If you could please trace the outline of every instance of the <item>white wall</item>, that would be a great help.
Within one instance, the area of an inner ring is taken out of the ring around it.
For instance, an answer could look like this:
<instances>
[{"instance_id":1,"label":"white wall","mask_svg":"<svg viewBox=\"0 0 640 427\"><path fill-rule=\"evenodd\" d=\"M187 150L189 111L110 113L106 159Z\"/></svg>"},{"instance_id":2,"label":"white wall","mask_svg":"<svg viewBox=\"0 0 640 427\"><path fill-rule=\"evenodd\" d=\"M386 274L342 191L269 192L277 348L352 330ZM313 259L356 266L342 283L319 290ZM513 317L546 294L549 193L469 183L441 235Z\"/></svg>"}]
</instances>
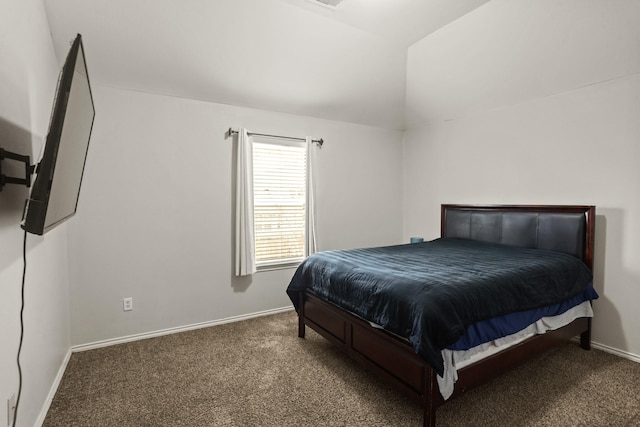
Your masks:
<instances>
[{"instance_id":1,"label":"white wall","mask_svg":"<svg viewBox=\"0 0 640 427\"><path fill-rule=\"evenodd\" d=\"M521 1L495 0L410 47L408 55L407 111L411 120L405 136L404 173L404 235L438 236L440 203L592 204L597 205L595 285L602 298L595 303L594 341L640 358L640 314L636 308L640 297L640 241L635 237L640 235L640 111L640 2L623 0Z\"/></svg>"},{"instance_id":2,"label":"white wall","mask_svg":"<svg viewBox=\"0 0 640 427\"><path fill-rule=\"evenodd\" d=\"M78 214L70 224L71 317L73 344L82 344L290 306L285 289L293 273L292 269L258 273L248 280L235 279L232 274L233 203L232 192L234 142L224 136L228 128L242 126L257 132L325 138L325 143L318 155L317 190L318 245L319 250L400 243L402 233L402 132L346 123L116 89L95 85L96 120L88 158ZM122 312L122 297L134 297L134 311Z\"/></svg>"},{"instance_id":3,"label":"white wall","mask_svg":"<svg viewBox=\"0 0 640 427\"><path fill-rule=\"evenodd\" d=\"M37 157L47 128L59 69L54 52L43 7L40 0L5 0L0 3L0 104L0 146L10 151ZM27 269L24 316L25 332L21 361L23 372L23 388L18 417L18 426L33 426L39 417L70 346L68 299L68 274L66 228L61 226L43 237L29 235L27 247ZM20 331L19 319L21 295L23 233L19 226L24 202L28 195L28 188L8 184L0 194L0 304L0 422L7 423L6 401L18 388L18 373L16 361ZM7 160L2 163L8 174L18 176L25 171L19 164Z\"/></svg>"}]
</instances>

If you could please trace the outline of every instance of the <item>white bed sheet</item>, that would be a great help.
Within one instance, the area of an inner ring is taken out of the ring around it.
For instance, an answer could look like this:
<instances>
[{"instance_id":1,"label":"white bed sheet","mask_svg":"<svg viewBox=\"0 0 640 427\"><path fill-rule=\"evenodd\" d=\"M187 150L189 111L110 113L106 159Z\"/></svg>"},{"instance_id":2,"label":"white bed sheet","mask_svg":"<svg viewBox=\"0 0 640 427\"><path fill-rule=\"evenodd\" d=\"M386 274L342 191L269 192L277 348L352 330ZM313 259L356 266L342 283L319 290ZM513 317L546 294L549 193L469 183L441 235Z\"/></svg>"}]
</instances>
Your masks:
<instances>
[{"instance_id":1,"label":"white bed sheet","mask_svg":"<svg viewBox=\"0 0 640 427\"><path fill-rule=\"evenodd\" d=\"M444 362L444 377L437 376L440 393L446 401L453 394L455 383L458 378L457 371L462 368L523 341L532 336L562 327L581 317L593 317L592 307L590 301L585 301L562 314L555 316L544 317L528 327L516 333L472 348L468 350L450 350L446 349L442 350L442 354Z\"/></svg>"}]
</instances>

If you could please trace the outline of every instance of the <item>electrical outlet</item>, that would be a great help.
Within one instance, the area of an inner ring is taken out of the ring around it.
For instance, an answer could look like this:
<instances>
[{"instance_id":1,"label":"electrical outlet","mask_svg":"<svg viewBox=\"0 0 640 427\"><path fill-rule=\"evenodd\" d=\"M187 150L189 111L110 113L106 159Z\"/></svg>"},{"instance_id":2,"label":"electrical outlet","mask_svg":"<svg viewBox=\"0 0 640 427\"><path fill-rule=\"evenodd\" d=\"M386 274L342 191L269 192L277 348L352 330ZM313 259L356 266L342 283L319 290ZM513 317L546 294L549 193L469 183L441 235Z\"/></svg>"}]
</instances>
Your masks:
<instances>
[{"instance_id":1,"label":"electrical outlet","mask_svg":"<svg viewBox=\"0 0 640 427\"><path fill-rule=\"evenodd\" d=\"M12 426L14 421L16 405L16 395L14 394L13 393L9 399L7 399L7 424L8 426Z\"/></svg>"},{"instance_id":2,"label":"electrical outlet","mask_svg":"<svg viewBox=\"0 0 640 427\"><path fill-rule=\"evenodd\" d=\"M129 311L133 310L133 298L129 297L123 299L123 311Z\"/></svg>"}]
</instances>

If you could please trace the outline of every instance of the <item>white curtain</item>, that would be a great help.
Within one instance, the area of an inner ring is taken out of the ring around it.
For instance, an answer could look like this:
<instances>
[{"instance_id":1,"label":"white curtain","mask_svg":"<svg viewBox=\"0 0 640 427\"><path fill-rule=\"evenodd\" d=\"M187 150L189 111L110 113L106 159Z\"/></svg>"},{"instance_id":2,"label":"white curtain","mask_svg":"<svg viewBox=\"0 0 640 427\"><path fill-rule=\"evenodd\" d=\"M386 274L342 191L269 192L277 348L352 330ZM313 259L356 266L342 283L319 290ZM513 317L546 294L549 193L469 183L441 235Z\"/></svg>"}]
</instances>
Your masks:
<instances>
[{"instance_id":1,"label":"white curtain","mask_svg":"<svg viewBox=\"0 0 640 427\"><path fill-rule=\"evenodd\" d=\"M306 208L306 234L305 251L307 256L316 252L316 232L315 209L315 176L314 176L316 152L317 148L311 137L306 137L307 153L307 182L306 195L307 193Z\"/></svg>"},{"instance_id":2,"label":"white curtain","mask_svg":"<svg viewBox=\"0 0 640 427\"><path fill-rule=\"evenodd\" d=\"M253 154L252 140L246 129L240 128L238 132L236 180L235 245L236 250L235 263L235 276L242 276L250 275L256 272L255 255L254 214L253 185Z\"/></svg>"}]
</instances>

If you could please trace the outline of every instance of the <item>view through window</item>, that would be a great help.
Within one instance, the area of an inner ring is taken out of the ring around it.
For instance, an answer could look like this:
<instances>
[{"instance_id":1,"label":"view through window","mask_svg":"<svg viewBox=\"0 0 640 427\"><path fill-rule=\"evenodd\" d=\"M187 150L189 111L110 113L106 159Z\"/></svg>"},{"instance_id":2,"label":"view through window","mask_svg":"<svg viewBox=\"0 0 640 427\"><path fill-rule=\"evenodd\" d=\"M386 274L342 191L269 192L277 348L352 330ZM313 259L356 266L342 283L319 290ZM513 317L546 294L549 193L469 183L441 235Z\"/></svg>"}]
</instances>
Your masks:
<instances>
[{"instance_id":1,"label":"view through window","mask_svg":"<svg viewBox=\"0 0 640 427\"><path fill-rule=\"evenodd\" d=\"M306 203L306 184L307 164L305 143L271 138L261 138L255 137L253 147L254 212L255 243L257 268L272 266L291 264L301 261L305 257Z\"/></svg>"}]
</instances>

